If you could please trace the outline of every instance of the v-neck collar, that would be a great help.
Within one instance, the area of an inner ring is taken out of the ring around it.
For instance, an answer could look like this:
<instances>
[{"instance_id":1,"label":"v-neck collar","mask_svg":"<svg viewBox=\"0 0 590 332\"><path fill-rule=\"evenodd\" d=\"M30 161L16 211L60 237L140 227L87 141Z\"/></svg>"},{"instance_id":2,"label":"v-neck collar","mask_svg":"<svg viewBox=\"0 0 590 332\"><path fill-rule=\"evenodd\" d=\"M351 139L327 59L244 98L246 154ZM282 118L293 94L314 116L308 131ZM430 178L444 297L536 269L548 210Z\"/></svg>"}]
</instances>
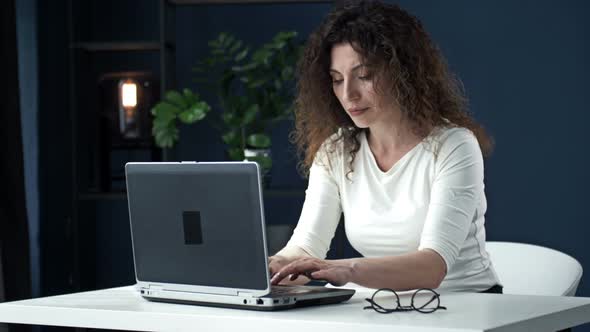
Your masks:
<instances>
[{"instance_id":1,"label":"v-neck collar","mask_svg":"<svg viewBox=\"0 0 590 332\"><path fill-rule=\"evenodd\" d=\"M419 142L407 152L398 160L386 171L381 170L371 149L369 145L366 133L361 133L361 143L363 147L366 151L365 153L369 154L369 159L372 167L377 171L379 175L387 175L392 174L410 159L423 144L424 140L422 140Z\"/></svg>"}]
</instances>

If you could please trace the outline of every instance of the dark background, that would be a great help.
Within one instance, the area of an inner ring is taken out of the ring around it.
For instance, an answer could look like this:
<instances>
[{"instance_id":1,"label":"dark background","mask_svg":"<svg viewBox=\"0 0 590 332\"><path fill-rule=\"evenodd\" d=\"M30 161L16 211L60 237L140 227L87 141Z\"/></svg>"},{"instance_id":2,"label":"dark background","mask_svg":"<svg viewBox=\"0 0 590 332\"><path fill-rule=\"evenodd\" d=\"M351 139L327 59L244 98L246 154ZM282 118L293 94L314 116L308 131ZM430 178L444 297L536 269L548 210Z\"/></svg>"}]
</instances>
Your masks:
<instances>
[{"instance_id":1,"label":"dark background","mask_svg":"<svg viewBox=\"0 0 590 332\"><path fill-rule=\"evenodd\" d=\"M590 3L582 0L500 1L439 0L406 1L396 2L420 18L445 55L452 69L463 80L470 102L470 109L496 139L496 151L486 162L486 189L488 204L486 225L488 240L525 242L550 247L572 255L585 267L590 266L588 190L590 179L588 172L587 124L590 119L588 86L590 50L588 44ZM69 109L70 74L73 61L79 61L90 75L117 70L158 70L158 54L153 52L78 54L73 60L69 50L71 33L76 41L158 40L159 1L104 0L74 1L76 32L69 29L68 3L63 0L50 1L20 0L17 4L18 53L26 187L31 245L31 266L34 297L85 289L109 287L134 283L126 202L123 195L98 195L74 196L74 190L81 190L72 179L85 171L80 152L72 161L72 151L91 151L96 147L72 132L71 119L85 120L87 108ZM207 42L225 30L253 45L260 45L282 30L296 30L303 41L331 8L330 4L252 4L248 5L178 6L168 29L175 38L174 65L170 70L176 75L176 87L200 88L192 80L191 67L207 53ZM306 182L296 173L296 160L287 136L292 124L286 121L273 130L273 166L271 188L276 192L265 198L267 224L296 224ZM180 142L171 155L173 159L209 161L226 159L219 135L206 121L182 128ZM590 273L585 273L578 289L578 296L590 296ZM339 245L332 255L352 255L351 250ZM81 84L79 88L90 94L96 93L97 86ZM120 159L146 158L129 153ZM588 325L574 330L590 331Z\"/></svg>"}]
</instances>

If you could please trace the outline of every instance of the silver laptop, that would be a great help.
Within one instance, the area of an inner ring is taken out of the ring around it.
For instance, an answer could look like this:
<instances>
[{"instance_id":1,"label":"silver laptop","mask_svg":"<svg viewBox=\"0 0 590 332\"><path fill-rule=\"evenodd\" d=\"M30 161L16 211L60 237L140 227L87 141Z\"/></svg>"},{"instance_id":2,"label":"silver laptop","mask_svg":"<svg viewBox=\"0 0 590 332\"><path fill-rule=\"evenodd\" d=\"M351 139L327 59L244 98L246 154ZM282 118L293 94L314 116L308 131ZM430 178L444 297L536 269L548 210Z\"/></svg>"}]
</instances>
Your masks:
<instances>
[{"instance_id":1,"label":"silver laptop","mask_svg":"<svg viewBox=\"0 0 590 332\"><path fill-rule=\"evenodd\" d=\"M278 310L310 305L335 303L346 301L354 294L354 290L328 288L321 286L271 286L269 280L268 257L266 242L264 212L258 164L251 162L168 162L164 163L127 163L125 167L137 291L147 300L262 310Z\"/></svg>"}]
</instances>

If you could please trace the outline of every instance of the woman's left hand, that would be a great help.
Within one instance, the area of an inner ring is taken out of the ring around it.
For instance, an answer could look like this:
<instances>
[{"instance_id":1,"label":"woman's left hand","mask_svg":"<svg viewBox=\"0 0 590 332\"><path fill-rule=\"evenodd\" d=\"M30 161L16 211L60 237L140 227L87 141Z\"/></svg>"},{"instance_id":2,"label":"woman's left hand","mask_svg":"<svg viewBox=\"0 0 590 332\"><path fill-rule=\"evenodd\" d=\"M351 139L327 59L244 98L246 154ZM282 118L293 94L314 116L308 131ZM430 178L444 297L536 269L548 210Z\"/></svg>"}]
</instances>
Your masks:
<instances>
[{"instance_id":1,"label":"woman's left hand","mask_svg":"<svg viewBox=\"0 0 590 332\"><path fill-rule=\"evenodd\" d=\"M317 259L318 258L307 257L296 259L296 260L285 266L274 275L271 280L271 284L276 285L280 283L285 278L290 276L290 280L296 280L300 275L304 275L311 279L324 280L335 286L341 286L351 281L353 272L353 268L345 264L339 264L334 261Z\"/></svg>"}]
</instances>

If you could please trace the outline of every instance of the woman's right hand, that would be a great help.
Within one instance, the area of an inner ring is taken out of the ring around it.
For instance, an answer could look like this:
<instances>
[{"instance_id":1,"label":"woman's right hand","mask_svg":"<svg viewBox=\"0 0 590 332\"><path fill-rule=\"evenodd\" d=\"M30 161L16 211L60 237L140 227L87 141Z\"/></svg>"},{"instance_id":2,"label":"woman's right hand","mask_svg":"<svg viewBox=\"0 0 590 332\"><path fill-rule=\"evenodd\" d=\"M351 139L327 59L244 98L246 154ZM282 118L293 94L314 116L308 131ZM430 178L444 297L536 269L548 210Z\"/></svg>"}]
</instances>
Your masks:
<instances>
[{"instance_id":1,"label":"woman's right hand","mask_svg":"<svg viewBox=\"0 0 590 332\"><path fill-rule=\"evenodd\" d=\"M287 257L279 255L275 255L270 257L269 258L269 269L271 280L274 275L284 267L289 264L301 257ZM283 279L280 284L285 285L302 285L310 281L305 277L300 275L298 278L292 281L288 278Z\"/></svg>"},{"instance_id":2,"label":"woman's right hand","mask_svg":"<svg viewBox=\"0 0 590 332\"><path fill-rule=\"evenodd\" d=\"M284 256L278 255L273 256L269 257L269 269L271 277L285 266L287 265L296 259L297 258L288 258Z\"/></svg>"}]
</instances>

